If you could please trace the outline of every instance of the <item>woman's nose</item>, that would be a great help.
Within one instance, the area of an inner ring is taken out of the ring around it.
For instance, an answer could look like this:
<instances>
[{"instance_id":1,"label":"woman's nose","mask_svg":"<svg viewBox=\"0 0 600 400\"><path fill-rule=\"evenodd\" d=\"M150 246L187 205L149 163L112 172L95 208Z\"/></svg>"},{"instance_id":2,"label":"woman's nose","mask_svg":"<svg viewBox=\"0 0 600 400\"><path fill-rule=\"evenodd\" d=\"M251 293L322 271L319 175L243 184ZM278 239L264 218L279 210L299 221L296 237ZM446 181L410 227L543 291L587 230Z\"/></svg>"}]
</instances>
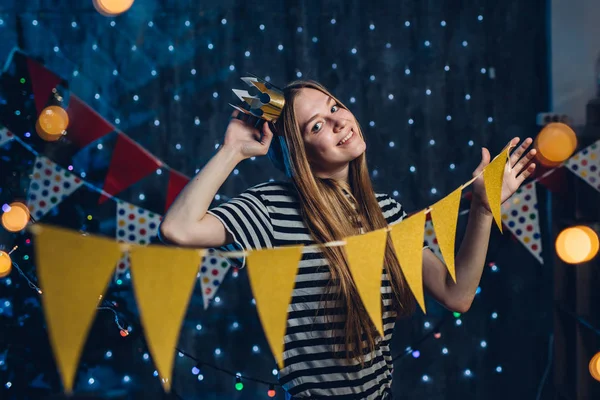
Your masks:
<instances>
[{"instance_id":1,"label":"woman's nose","mask_svg":"<svg viewBox=\"0 0 600 400\"><path fill-rule=\"evenodd\" d=\"M343 131L346 125L347 125L347 121L344 119L336 119L334 122L334 131L337 132Z\"/></svg>"}]
</instances>

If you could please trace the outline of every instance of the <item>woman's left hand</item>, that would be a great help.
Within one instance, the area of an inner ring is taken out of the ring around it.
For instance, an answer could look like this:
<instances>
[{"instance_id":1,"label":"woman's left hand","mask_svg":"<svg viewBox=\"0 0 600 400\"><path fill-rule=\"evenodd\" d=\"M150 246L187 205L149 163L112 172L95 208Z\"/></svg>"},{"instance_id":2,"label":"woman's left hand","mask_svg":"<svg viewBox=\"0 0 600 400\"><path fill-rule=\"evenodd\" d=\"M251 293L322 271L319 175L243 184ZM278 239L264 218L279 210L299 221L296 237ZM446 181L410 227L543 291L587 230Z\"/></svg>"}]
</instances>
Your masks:
<instances>
[{"instance_id":1,"label":"woman's left hand","mask_svg":"<svg viewBox=\"0 0 600 400\"><path fill-rule=\"evenodd\" d=\"M501 195L501 203L503 203L512 196L526 179L531 176L537 166L531 162L537 152L534 148L525 154L532 142L532 138L526 138L520 146L518 146L510 156L504 170ZM491 209L486 195L483 174L480 174L483 170L490 162L491 157L489 152L486 148L482 148L482 161L473 173L473 177L479 176L473 183L473 199L479 202L484 209L491 215ZM511 140L510 145L515 147L519 142L520 138L516 137Z\"/></svg>"}]
</instances>

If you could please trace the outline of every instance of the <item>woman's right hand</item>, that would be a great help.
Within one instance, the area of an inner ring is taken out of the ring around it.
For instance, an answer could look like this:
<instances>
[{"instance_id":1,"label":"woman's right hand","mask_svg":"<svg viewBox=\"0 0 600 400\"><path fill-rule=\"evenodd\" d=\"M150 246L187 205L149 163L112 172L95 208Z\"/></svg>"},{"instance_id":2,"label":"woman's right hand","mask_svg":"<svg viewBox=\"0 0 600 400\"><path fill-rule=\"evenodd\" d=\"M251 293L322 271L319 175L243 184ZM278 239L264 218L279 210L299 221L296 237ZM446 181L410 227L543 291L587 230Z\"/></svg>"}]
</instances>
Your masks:
<instances>
[{"instance_id":1,"label":"woman's right hand","mask_svg":"<svg viewBox=\"0 0 600 400\"><path fill-rule=\"evenodd\" d=\"M270 146L273 137L273 133L269 127L269 123L265 121L261 124L262 128L262 140L261 137L261 130L248 123L246 118L243 120L238 119L239 111L235 109L226 131L223 146L233 149L239 155L242 160L252 157L266 155Z\"/></svg>"}]
</instances>

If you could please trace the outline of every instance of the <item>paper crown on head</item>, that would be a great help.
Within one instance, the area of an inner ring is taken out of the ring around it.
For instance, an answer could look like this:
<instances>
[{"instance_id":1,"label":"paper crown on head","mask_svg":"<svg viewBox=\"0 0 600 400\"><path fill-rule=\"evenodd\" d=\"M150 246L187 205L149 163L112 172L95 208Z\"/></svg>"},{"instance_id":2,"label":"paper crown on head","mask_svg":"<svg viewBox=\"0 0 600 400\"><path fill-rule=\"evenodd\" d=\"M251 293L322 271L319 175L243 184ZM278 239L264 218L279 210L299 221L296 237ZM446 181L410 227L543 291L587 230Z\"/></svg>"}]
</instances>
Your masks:
<instances>
[{"instance_id":1,"label":"paper crown on head","mask_svg":"<svg viewBox=\"0 0 600 400\"><path fill-rule=\"evenodd\" d=\"M279 117L284 106L285 102L283 91L270 83L255 76L250 76L240 78L251 88L248 90L232 89L235 94L243 103L239 106L229 104L234 108L243 113L274 124ZM269 158L275 166L289 177L292 177L292 168L290 162L290 155L284 137L274 130L273 132L275 136L272 141L267 154Z\"/></svg>"},{"instance_id":2,"label":"paper crown on head","mask_svg":"<svg viewBox=\"0 0 600 400\"><path fill-rule=\"evenodd\" d=\"M240 78L251 88L248 90L232 89L235 94L242 102L241 106L230 105L243 113L274 123L279 117L285 103L283 91L270 83L254 76Z\"/></svg>"}]
</instances>

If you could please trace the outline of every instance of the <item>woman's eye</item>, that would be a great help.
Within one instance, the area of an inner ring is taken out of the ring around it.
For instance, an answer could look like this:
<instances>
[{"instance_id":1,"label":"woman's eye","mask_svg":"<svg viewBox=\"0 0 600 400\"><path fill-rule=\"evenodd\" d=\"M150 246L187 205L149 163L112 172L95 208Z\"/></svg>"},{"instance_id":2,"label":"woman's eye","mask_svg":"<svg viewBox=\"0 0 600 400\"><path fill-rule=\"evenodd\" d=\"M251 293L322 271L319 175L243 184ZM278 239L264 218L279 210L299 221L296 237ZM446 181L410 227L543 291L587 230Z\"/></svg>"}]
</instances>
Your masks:
<instances>
[{"instance_id":1,"label":"woman's eye","mask_svg":"<svg viewBox=\"0 0 600 400\"><path fill-rule=\"evenodd\" d=\"M322 125L322 124L323 123L319 122L315 124L312 129L314 133L315 132L316 132L320 130Z\"/></svg>"},{"instance_id":2,"label":"woman's eye","mask_svg":"<svg viewBox=\"0 0 600 400\"><path fill-rule=\"evenodd\" d=\"M337 105L333 105L335 106L332 106L331 111L333 113L337 111L338 110L338 106Z\"/></svg>"}]
</instances>

